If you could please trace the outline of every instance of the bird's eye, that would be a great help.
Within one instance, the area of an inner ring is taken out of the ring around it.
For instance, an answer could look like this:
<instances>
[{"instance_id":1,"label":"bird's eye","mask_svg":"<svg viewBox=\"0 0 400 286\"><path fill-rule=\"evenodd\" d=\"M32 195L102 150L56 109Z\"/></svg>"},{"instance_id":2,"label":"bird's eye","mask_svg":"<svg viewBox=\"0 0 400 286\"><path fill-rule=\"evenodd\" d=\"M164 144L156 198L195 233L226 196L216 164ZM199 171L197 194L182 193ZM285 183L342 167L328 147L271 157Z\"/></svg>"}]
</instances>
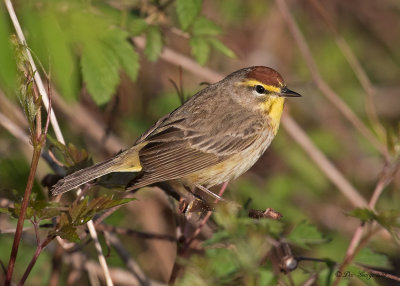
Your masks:
<instances>
[{"instance_id":1,"label":"bird's eye","mask_svg":"<svg viewBox=\"0 0 400 286\"><path fill-rule=\"evenodd\" d=\"M255 91L259 94L264 94L265 92L265 88L261 85L256 85L255 87Z\"/></svg>"}]
</instances>

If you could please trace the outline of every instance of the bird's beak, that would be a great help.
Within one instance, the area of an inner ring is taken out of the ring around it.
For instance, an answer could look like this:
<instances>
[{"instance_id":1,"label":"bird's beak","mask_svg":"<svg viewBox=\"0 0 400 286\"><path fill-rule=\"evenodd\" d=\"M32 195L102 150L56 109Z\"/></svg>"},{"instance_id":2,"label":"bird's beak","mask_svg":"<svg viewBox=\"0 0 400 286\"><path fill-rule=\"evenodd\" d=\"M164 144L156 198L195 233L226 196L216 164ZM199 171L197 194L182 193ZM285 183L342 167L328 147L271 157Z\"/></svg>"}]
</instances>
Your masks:
<instances>
[{"instance_id":1,"label":"bird's beak","mask_svg":"<svg viewBox=\"0 0 400 286\"><path fill-rule=\"evenodd\" d=\"M300 97L302 96L298 93L291 90L286 87L282 87L284 88L281 88L281 93L280 91L279 96L284 97Z\"/></svg>"}]
</instances>

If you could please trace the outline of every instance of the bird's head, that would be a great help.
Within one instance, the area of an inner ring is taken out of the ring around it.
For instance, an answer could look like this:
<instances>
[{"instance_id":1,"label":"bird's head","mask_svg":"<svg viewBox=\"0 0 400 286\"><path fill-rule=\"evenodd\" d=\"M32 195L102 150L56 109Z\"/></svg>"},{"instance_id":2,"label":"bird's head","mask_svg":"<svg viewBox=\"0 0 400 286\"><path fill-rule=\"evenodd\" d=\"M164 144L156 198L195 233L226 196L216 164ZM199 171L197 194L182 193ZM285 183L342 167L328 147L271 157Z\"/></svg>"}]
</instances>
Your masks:
<instances>
[{"instance_id":1,"label":"bird's head","mask_svg":"<svg viewBox=\"0 0 400 286\"><path fill-rule=\"evenodd\" d=\"M232 84L232 88L238 92L234 93L236 98L242 105L247 107L256 111L260 111L268 115L271 121L274 125L278 125L282 114L285 97L300 97L300 94L288 89L281 75L276 71L274 69L262 66L256 66L254 67L246 68L238 71L228 76L232 80L227 80Z\"/></svg>"}]
</instances>

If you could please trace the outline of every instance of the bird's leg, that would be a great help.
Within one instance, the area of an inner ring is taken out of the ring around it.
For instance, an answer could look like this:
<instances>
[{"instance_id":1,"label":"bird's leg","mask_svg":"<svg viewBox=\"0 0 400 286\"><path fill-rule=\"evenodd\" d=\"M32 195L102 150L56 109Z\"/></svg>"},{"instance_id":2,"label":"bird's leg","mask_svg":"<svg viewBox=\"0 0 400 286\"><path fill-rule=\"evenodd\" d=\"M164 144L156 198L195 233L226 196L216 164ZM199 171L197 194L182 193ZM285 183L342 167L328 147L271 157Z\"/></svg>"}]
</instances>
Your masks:
<instances>
[{"instance_id":1,"label":"bird's leg","mask_svg":"<svg viewBox=\"0 0 400 286\"><path fill-rule=\"evenodd\" d=\"M204 187L200 185L196 185L196 187L204 192L209 195L220 201L226 201L223 198L216 194Z\"/></svg>"}]
</instances>

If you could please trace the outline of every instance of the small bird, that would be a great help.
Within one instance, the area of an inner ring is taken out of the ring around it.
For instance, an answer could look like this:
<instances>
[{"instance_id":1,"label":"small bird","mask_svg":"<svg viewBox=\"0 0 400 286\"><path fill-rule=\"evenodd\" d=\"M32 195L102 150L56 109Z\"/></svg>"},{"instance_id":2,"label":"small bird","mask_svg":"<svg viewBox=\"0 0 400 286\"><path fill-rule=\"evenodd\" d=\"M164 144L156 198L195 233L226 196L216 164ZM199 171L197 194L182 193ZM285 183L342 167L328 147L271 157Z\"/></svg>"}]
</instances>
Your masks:
<instances>
[{"instance_id":1,"label":"small bird","mask_svg":"<svg viewBox=\"0 0 400 286\"><path fill-rule=\"evenodd\" d=\"M58 181L51 191L51 195L58 195L112 172L139 172L138 176L126 186L126 190L133 190L159 182L177 183L190 190L199 189L213 195L208 189L213 186L235 179L252 167L268 147L277 133L284 105L285 97L297 97L301 95L287 88L281 75L271 68L260 66L256 66L237 70L219 82L210 85L193 96L178 108L160 119L146 132L138 138L133 146L110 159L73 173Z\"/></svg>"}]
</instances>

